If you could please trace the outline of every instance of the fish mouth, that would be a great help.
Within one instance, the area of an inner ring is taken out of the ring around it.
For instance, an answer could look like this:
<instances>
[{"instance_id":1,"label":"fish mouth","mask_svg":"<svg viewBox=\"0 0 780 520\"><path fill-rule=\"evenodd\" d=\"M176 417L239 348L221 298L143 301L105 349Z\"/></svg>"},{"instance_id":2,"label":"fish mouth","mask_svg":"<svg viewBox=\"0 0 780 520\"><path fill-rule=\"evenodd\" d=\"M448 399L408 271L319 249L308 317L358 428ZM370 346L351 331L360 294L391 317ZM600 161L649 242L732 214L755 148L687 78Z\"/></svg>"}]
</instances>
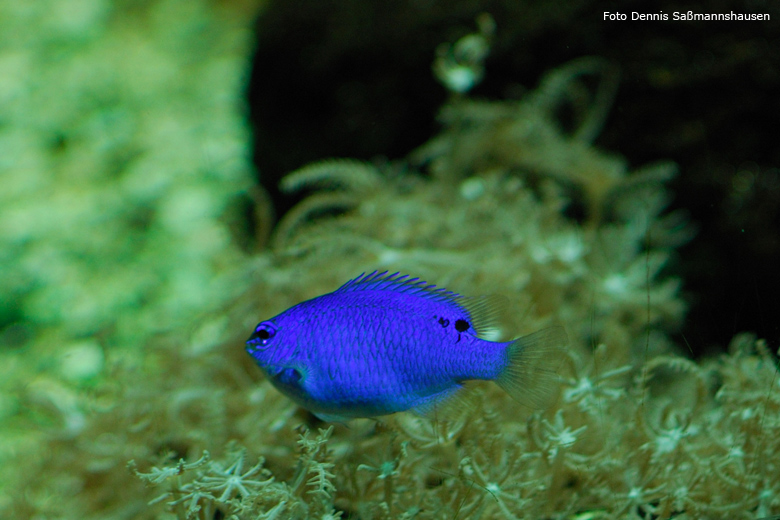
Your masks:
<instances>
[{"instance_id":1,"label":"fish mouth","mask_svg":"<svg viewBox=\"0 0 780 520\"><path fill-rule=\"evenodd\" d=\"M255 344L247 340L246 344L245 349L248 354L254 359L258 365L260 365L260 361L256 355L260 350L261 349L257 348Z\"/></svg>"},{"instance_id":2,"label":"fish mouth","mask_svg":"<svg viewBox=\"0 0 780 520\"><path fill-rule=\"evenodd\" d=\"M275 364L269 360L267 355L262 355L266 349L256 347L255 345L248 341L245 350L252 358L257 366L263 370L269 377L273 378L277 377L289 367L287 366Z\"/></svg>"},{"instance_id":3,"label":"fish mouth","mask_svg":"<svg viewBox=\"0 0 780 520\"><path fill-rule=\"evenodd\" d=\"M247 352L251 354L256 351L260 350L262 345L262 340L254 335L245 342Z\"/></svg>"},{"instance_id":4,"label":"fish mouth","mask_svg":"<svg viewBox=\"0 0 780 520\"><path fill-rule=\"evenodd\" d=\"M247 341L245 349L256 365L269 375L274 375L279 373L283 368L271 363L270 362L268 354L263 348L258 348Z\"/></svg>"}]
</instances>

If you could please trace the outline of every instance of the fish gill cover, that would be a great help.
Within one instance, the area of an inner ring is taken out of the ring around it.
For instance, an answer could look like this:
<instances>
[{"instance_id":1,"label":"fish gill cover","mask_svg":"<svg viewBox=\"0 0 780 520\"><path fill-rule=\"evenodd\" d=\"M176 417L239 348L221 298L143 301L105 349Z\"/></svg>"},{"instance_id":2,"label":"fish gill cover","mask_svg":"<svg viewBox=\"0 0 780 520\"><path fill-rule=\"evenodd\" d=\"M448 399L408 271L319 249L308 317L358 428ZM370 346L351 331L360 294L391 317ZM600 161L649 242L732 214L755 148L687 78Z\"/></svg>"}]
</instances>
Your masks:
<instances>
[{"instance_id":1,"label":"fish gill cover","mask_svg":"<svg viewBox=\"0 0 780 520\"><path fill-rule=\"evenodd\" d=\"M623 159L591 145L604 119L616 80L608 64L586 57L555 69L519 101L484 101L456 93L440 112L442 132L405 159L373 163L344 159L323 160L291 173L282 184L286 190L308 189L311 193L281 221L267 246L251 257L233 258L249 274L240 280L241 295L220 311L206 310L193 322L138 349L110 352L100 373L87 385L50 378L21 392L26 410L7 413L3 435L12 440L16 453L4 453L0 509L7 517L239 519L276 518L599 518L756 518L780 512L778 371L766 344L749 335L735 336L728 355L695 364L667 336L685 318L678 280L662 275L662 267L691 231L680 215L663 212L668 197L663 184L674 174L673 164L657 164L631 171ZM408 272L459 293L507 295L515 308L498 321L500 340L563 322L570 335L555 406L535 413L509 402L495 386L480 386L473 394L475 412L444 423L405 413L343 427L326 427L273 388L245 354L242 343L260 315L270 316L343 283L368 268ZM557 109L571 103L579 117L564 131ZM33 446L18 441L23 425L42 430ZM160 2L186 21L195 14L183 3ZM595 91L584 85L583 77L601 80Z\"/></svg>"}]
</instances>

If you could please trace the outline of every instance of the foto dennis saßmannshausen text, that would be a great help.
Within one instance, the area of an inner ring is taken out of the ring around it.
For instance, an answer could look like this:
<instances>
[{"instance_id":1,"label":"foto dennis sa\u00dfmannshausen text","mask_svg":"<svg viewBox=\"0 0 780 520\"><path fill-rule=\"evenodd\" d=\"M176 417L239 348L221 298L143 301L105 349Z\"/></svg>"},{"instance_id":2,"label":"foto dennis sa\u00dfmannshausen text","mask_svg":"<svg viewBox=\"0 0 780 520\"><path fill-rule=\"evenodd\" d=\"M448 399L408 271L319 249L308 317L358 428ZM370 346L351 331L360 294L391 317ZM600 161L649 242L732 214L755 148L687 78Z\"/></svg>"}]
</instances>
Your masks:
<instances>
[{"instance_id":1,"label":"foto dennis sa\u00dfmannshausen text","mask_svg":"<svg viewBox=\"0 0 780 520\"><path fill-rule=\"evenodd\" d=\"M692 11L682 12L674 11L671 16L672 21L770 21L772 16L768 13L736 13L732 11L725 13L696 13ZM669 15L663 12L655 13L645 13L631 12L630 17L631 21L666 21L670 20ZM630 19L628 14L617 12L605 12L602 19L610 21L624 21Z\"/></svg>"}]
</instances>

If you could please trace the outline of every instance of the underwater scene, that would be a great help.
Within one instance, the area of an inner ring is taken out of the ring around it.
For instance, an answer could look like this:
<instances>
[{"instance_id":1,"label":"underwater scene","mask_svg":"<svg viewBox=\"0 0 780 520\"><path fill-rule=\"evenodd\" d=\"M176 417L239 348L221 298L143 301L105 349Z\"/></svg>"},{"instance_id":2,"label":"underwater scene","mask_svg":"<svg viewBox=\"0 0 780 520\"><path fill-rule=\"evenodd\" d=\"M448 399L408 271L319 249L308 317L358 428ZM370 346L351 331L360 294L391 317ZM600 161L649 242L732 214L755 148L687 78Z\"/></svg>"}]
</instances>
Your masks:
<instances>
[{"instance_id":1,"label":"underwater scene","mask_svg":"<svg viewBox=\"0 0 780 520\"><path fill-rule=\"evenodd\" d=\"M780 519L780 350L780 152L773 132L780 120L780 8L768 2L706 2L696 10L666 1L650 12L635 3L402 0L0 0L0 518L41 520L529 519L544 520ZM709 20L714 12L738 18Z\"/></svg>"}]
</instances>

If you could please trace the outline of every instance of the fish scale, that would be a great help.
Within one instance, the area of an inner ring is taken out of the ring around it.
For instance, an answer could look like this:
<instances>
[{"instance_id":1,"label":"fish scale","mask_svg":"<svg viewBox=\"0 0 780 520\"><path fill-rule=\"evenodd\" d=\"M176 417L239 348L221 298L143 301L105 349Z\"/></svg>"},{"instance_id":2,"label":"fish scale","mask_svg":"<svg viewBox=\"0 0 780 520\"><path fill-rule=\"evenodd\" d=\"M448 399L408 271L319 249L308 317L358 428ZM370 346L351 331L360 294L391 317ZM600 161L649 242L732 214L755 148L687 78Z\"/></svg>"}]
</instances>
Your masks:
<instances>
[{"instance_id":1,"label":"fish scale","mask_svg":"<svg viewBox=\"0 0 780 520\"><path fill-rule=\"evenodd\" d=\"M507 342L491 342L483 336L494 324L505 300L494 297L468 298L405 275L374 271L349 281L335 291L301 303L258 325L246 343L247 351L275 386L299 404L325 420L343 422L356 417L373 417L408 410L425 415L439 415L469 380L494 380L515 400L533 407L543 406L551 394L559 350L567 343L563 327L553 327Z\"/></svg>"}]
</instances>

